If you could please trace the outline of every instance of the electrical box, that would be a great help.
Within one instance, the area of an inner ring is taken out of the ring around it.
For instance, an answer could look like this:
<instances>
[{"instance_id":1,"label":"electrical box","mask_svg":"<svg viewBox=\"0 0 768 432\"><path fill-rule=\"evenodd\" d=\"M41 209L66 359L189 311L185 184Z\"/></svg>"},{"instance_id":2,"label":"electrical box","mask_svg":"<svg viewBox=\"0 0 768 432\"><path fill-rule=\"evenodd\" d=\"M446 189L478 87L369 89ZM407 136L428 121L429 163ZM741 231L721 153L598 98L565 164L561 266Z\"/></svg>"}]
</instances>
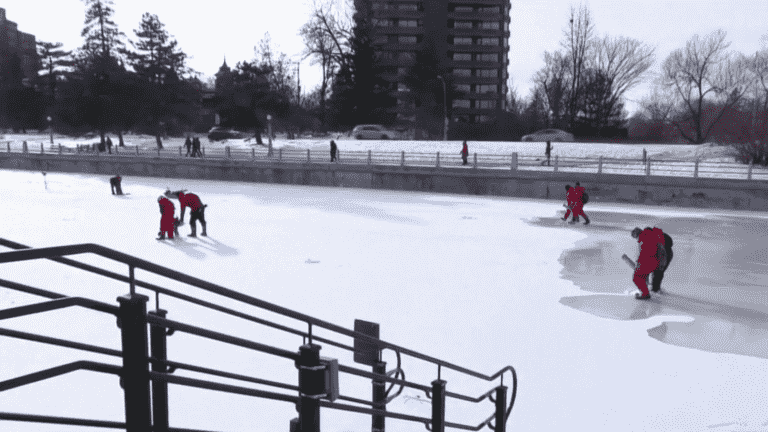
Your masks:
<instances>
[{"instance_id":1,"label":"electrical box","mask_svg":"<svg viewBox=\"0 0 768 432\"><path fill-rule=\"evenodd\" d=\"M332 402L336 400L339 396L339 382L338 378L339 372L338 360L336 359L321 357L320 360L321 364L325 367L325 388L326 398Z\"/></svg>"},{"instance_id":2,"label":"electrical box","mask_svg":"<svg viewBox=\"0 0 768 432\"><path fill-rule=\"evenodd\" d=\"M357 363L373 366L379 361L379 350L377 345L373 342L359 338L354 338L354 353L353 360ZM354 323L354 331L371 337L379 340L379 324L356 319Z\"/></svg>"}]
</instances>

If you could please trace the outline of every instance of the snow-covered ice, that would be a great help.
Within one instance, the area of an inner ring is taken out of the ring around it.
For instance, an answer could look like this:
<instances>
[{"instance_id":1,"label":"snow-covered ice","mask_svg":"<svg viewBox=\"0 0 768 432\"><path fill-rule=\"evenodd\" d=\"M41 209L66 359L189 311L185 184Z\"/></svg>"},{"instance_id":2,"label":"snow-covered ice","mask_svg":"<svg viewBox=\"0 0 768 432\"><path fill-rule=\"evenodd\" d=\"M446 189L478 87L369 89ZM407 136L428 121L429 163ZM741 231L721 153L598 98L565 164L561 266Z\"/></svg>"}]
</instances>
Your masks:
<instances>
[{"instance_id":1,"label":"snow-covered ice","mask_svg":"<svg viewBox=\"0 0 768 432\"><path fill-rule=\"evenodd\" d=\"M351 329L355 318L380 323L382 339L489 375L509 364L519 373L518 398L507 426L514 431L586 430L595 431L768 431L765 401L768 397L767 219L759 213L676 209L591 203L585 208L593 223L587 227L563 224L561 201L243 183L124 177L122 198L110 195L108 176L48 173L46 191L41 173L0 170L0 197L4 211L2 237L35 247L94 242ZM114 376L83 371L0 393L0 411L123 421L122 393ZM170 426L225 431L285 431L296 412L290 404L170 385ZM169 359L294 384L298 377L293 363L176 332L169 340ZM0 264L0 278L62 293L117 304L115 298L128 292L128 285L47 261ZM642 303L623 293L633 289L630 270L619 257L623 252L634 258L637 244L628 234L633 227L659 226L675 238L674 256L663 285L664 294ZM119 331L112 317L78 307L1 322L0 326L120 349ZM3 337L0 341L0 381L84 358L120 365L121 359ZM188 219L177 242L155 240L160 221L156 197L167 188L194 191L206 202L209 238L189 239ZM161 296L160 307L169 311L168 317L296 351L302 339ZM322 409L323 432L370 431L370 416ZM487 401L473 407L448 398L447 421L475 425L492 413L493 405ZM423 394L408 388L387 410L429 417L431 410ZM478 396L496 385L442 370L449 391ZM438 376L434 367L404 356L406 379L427 385ZM0 421L1 431L65 431L101 429ZM369 399L370 382L341 376L341 394ZM137 278L207 299L216 297L138 270ZM0 288L0 309L44 300ZM69 257L127 275L127 267L92 255ZM295 321L221 300L223 304L305 330ZM423 431L425 426L387 419L388 431ZM324 345L321 354L352 365L350 353ZM384 354L390 370L395 365L394 354ZM242 385L235 381L205 377L212 380ZM203 376L177 370L179 376Z\"/></svg>"}]
</instances>

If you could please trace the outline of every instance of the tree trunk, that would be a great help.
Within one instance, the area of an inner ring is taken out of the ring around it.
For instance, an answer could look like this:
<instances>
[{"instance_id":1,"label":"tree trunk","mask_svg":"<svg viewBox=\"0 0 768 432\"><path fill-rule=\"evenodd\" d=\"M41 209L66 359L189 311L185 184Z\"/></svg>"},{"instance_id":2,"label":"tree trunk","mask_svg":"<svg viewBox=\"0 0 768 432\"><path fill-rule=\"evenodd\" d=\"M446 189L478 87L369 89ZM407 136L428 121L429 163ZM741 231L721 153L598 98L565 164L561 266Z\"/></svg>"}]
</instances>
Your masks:
<instances>
[{"instance_id":1,"label":"tree trunk","mask_svg":"<svg viewBox=\"0 0 768 432\"><path fill-rule=\"evenodd\" d=\"M261 131L257 129L255 133L255 135L256 141L258 145L263 145L263 143L261 135Z\"/></svg>"},{"instance_id":2,"label":"tree trunk","mask_svg":"<svg viewBox=\"0 0 768 432\"><path fill-rule=\"evenodd\" d=\"M121 130L118 130L119 144L120 147L125 147L124 140L123 134Z\"/></svg>"}]
</instances>

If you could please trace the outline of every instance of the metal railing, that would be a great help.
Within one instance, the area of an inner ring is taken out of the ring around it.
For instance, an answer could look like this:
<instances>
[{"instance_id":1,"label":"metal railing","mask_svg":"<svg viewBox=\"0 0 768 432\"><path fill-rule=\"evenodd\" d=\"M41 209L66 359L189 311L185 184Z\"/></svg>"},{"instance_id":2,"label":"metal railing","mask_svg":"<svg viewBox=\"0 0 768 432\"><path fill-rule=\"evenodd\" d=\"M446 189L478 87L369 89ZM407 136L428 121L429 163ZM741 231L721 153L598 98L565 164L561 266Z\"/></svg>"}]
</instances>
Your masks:
<instances>
[{"instance_id":1,"label":"metal railing","mask_svg":"<svg viewBox=\"0 0 768 432\"><path fill-rule=\"evenodd\" d=\"M579 157L561 157L557 154L549 160L541 156L517 154L471 154L465 166L458 152L446 153L369 151L339 151L335 164L363 166L367 165L445 168L461 168L491 170L572 172L577 173L619 174L676 177L740 179L745 180L768 180L768 169L761 166L746 165L733 162L710 162L699 160L641 158ZM30 153L102 158L140 157L170 159L189 158L184 147L157 149L136 146L112 147L112 153L93 151L91 146L66 147L59 145L46 146L42 143L25 144L7 141L6 153ZM267 147L254 147L250 149L238 149L226 146L222 147L202 147L201 159L296 164L330 163L330 151L312 151L308 149L294 149L278 148L273 150L271 156Z\"/></svg>"},{"instance_id":2,"label":"metal railing","mask_svg":"<svg viewBox=\"0 0 768 432\"><path fill-rule=\"evenodd\" d=\"M129 284L129 293L118 298L118 306L80 297L71 297L0 278L0 286L50 299L40 303L0 310L0 320L76 306L116 316L121 330L122 351L9 329L0 328L0 335L113 356L122 358L122 366L92 361L78 361L0 382L0 392L79 370L85 370L117 375L124 391L125 423L117 422L0 412L0 420L35 422L125 429L130 432L191 430L170 427L168 423L168 384L192 387L288 402L296 405L299 417L291 420L291 429L303 432L319 432L320 407L372 415L372 431L384 431L385 417L421 423L430 431L443 432L446 427L474 431L487 427L497 432L505 430L517 393L517 376L513 367L508 366L489 376L379 339L366 333L355 331L270 303L96 244L86 244L41 248L34 248L1 238L0 244L15 251L0 253L0 263L46 259ZM167 359L167 338L175 332L181 332L294 361L298 373L298 385L238 374ZM297 353L234 335L213 331L201 323L193 324L167 319L167 310L158 308L161 294L303 338ZM306 331L299 330L147 282L135 279L135 269L141 269L213 294L299 321L308 327ZM446 398L475 403L489 400L494 404L493 414L473 426L445 421ZM399 396L405 386L423 391L432 404L432 414L430 418L388 411L386 405ZM440 374L443 368L485 381L501 380L497 386L477 397L446 391L446 382ZM409 356L436 366L436 379L427 385L406 380L401 356ZM339 394L338 373L343 373L371 379L373 392L370 400ZM357 361L373 367L371 372L355 367L339 364L337 359L320 357L321 346L314 342L320 342L364 356L372 357L373 361ZM70 259L65 255L89 253L128 265L128 276ZM173 375L177 369L267 386L292 392L271 391ZM353 338L355 346L313 334L313 327L319 327L339 336ZM397 359L397 367L387 372L385 362L381 361L383 350L393 350ZM156 311L147 311L148 296L137 293L138 287L155 293ZM505 371L512 374L512 390L509 399L503 379ZM396 385L400 389L390 395Z\"/></svg>"}]
</instances>

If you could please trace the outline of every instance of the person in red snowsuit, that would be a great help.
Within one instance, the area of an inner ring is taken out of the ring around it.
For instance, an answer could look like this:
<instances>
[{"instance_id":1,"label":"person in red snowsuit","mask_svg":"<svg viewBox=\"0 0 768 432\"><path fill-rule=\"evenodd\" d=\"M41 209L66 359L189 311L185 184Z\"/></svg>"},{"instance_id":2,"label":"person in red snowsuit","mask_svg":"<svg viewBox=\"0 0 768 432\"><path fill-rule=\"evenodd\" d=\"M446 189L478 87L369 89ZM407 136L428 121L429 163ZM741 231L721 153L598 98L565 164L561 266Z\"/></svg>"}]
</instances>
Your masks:
<instances>
[{"instance_id":1,"label":"person in red snowsuit","mask_svg":"<svg viewBox=\"0 0 768 432\"><path fill-rule=\"evenodd\" d=\"M462 149L460 153L461 156L463 161L463 165L467 165L468 163L467 158L468 160L468 146L466 141L467 140L463 141Z\"/></svg>"},{"instance_id":2,"label":"person in red snowsuit","mask_svg":"<svg viewBox=\"0 0 768 432\"><path fill-rule=\"evenodd\" d=\"M633 281L641 292L640 294L636 294L636 299L649 299L650 295L647 284L648 276L658 269L660 263L659 248L660 242L664 241L663 233L657 228L656 230L650 229L641 230L640 228L635 228L630 235L637 240L640 246L640 252L637 260L636 267L633 277ZM663 242L660 247L663 249Z\"/></svg>"},{"instance_id":3,"label":"person in red snowsuit","mask_svg":"<svg viewBox=\"0 0 768 432\"><path fill-rule=\"evenodd\" d=\"M199 220L202 227L202 236L207 236L207 226L204 215L204 211L207 205L203 205L200 199L197 195L189 193L179 192L178 196L181 206L181 212L179 220L180 220L179 224L183 224L184 216L186 207L190 207L190 218L191 232L190 237L196 237L196 222Z\"/></svg>"},{"instance_id":4,"label":"person in red snowsuit","mask_svg":"<svg viewBox=\"0 0 768 432\"><path fill-rule=\"evenodd\" d=\"M583 204L582 199L584 191L584 188L579 186L575 187L571 187L569 184L565 186L566 191L567 209L565 215L562 219L567 220L569 215L573 212L573 218L572 223L575 223L579 221L579 215L584 216L585 220L585 225L590 223L589 219L583 211Z\"/></svg>"},{"instance_id":5,"label":"person in red snowsuit","mask_svg":"<svg viewBox=\"0 0 768 432\"><path fill-rule=\"evenodd\" d=\"M175 206L169 199L163 196L159 196L158 201L160 208L161 217L160 226L160 230L158 240L162 240L166 238L166 232L169 239L174 239L175 221L174 215L175 211Z\"/></svg>"}]
</instances>

